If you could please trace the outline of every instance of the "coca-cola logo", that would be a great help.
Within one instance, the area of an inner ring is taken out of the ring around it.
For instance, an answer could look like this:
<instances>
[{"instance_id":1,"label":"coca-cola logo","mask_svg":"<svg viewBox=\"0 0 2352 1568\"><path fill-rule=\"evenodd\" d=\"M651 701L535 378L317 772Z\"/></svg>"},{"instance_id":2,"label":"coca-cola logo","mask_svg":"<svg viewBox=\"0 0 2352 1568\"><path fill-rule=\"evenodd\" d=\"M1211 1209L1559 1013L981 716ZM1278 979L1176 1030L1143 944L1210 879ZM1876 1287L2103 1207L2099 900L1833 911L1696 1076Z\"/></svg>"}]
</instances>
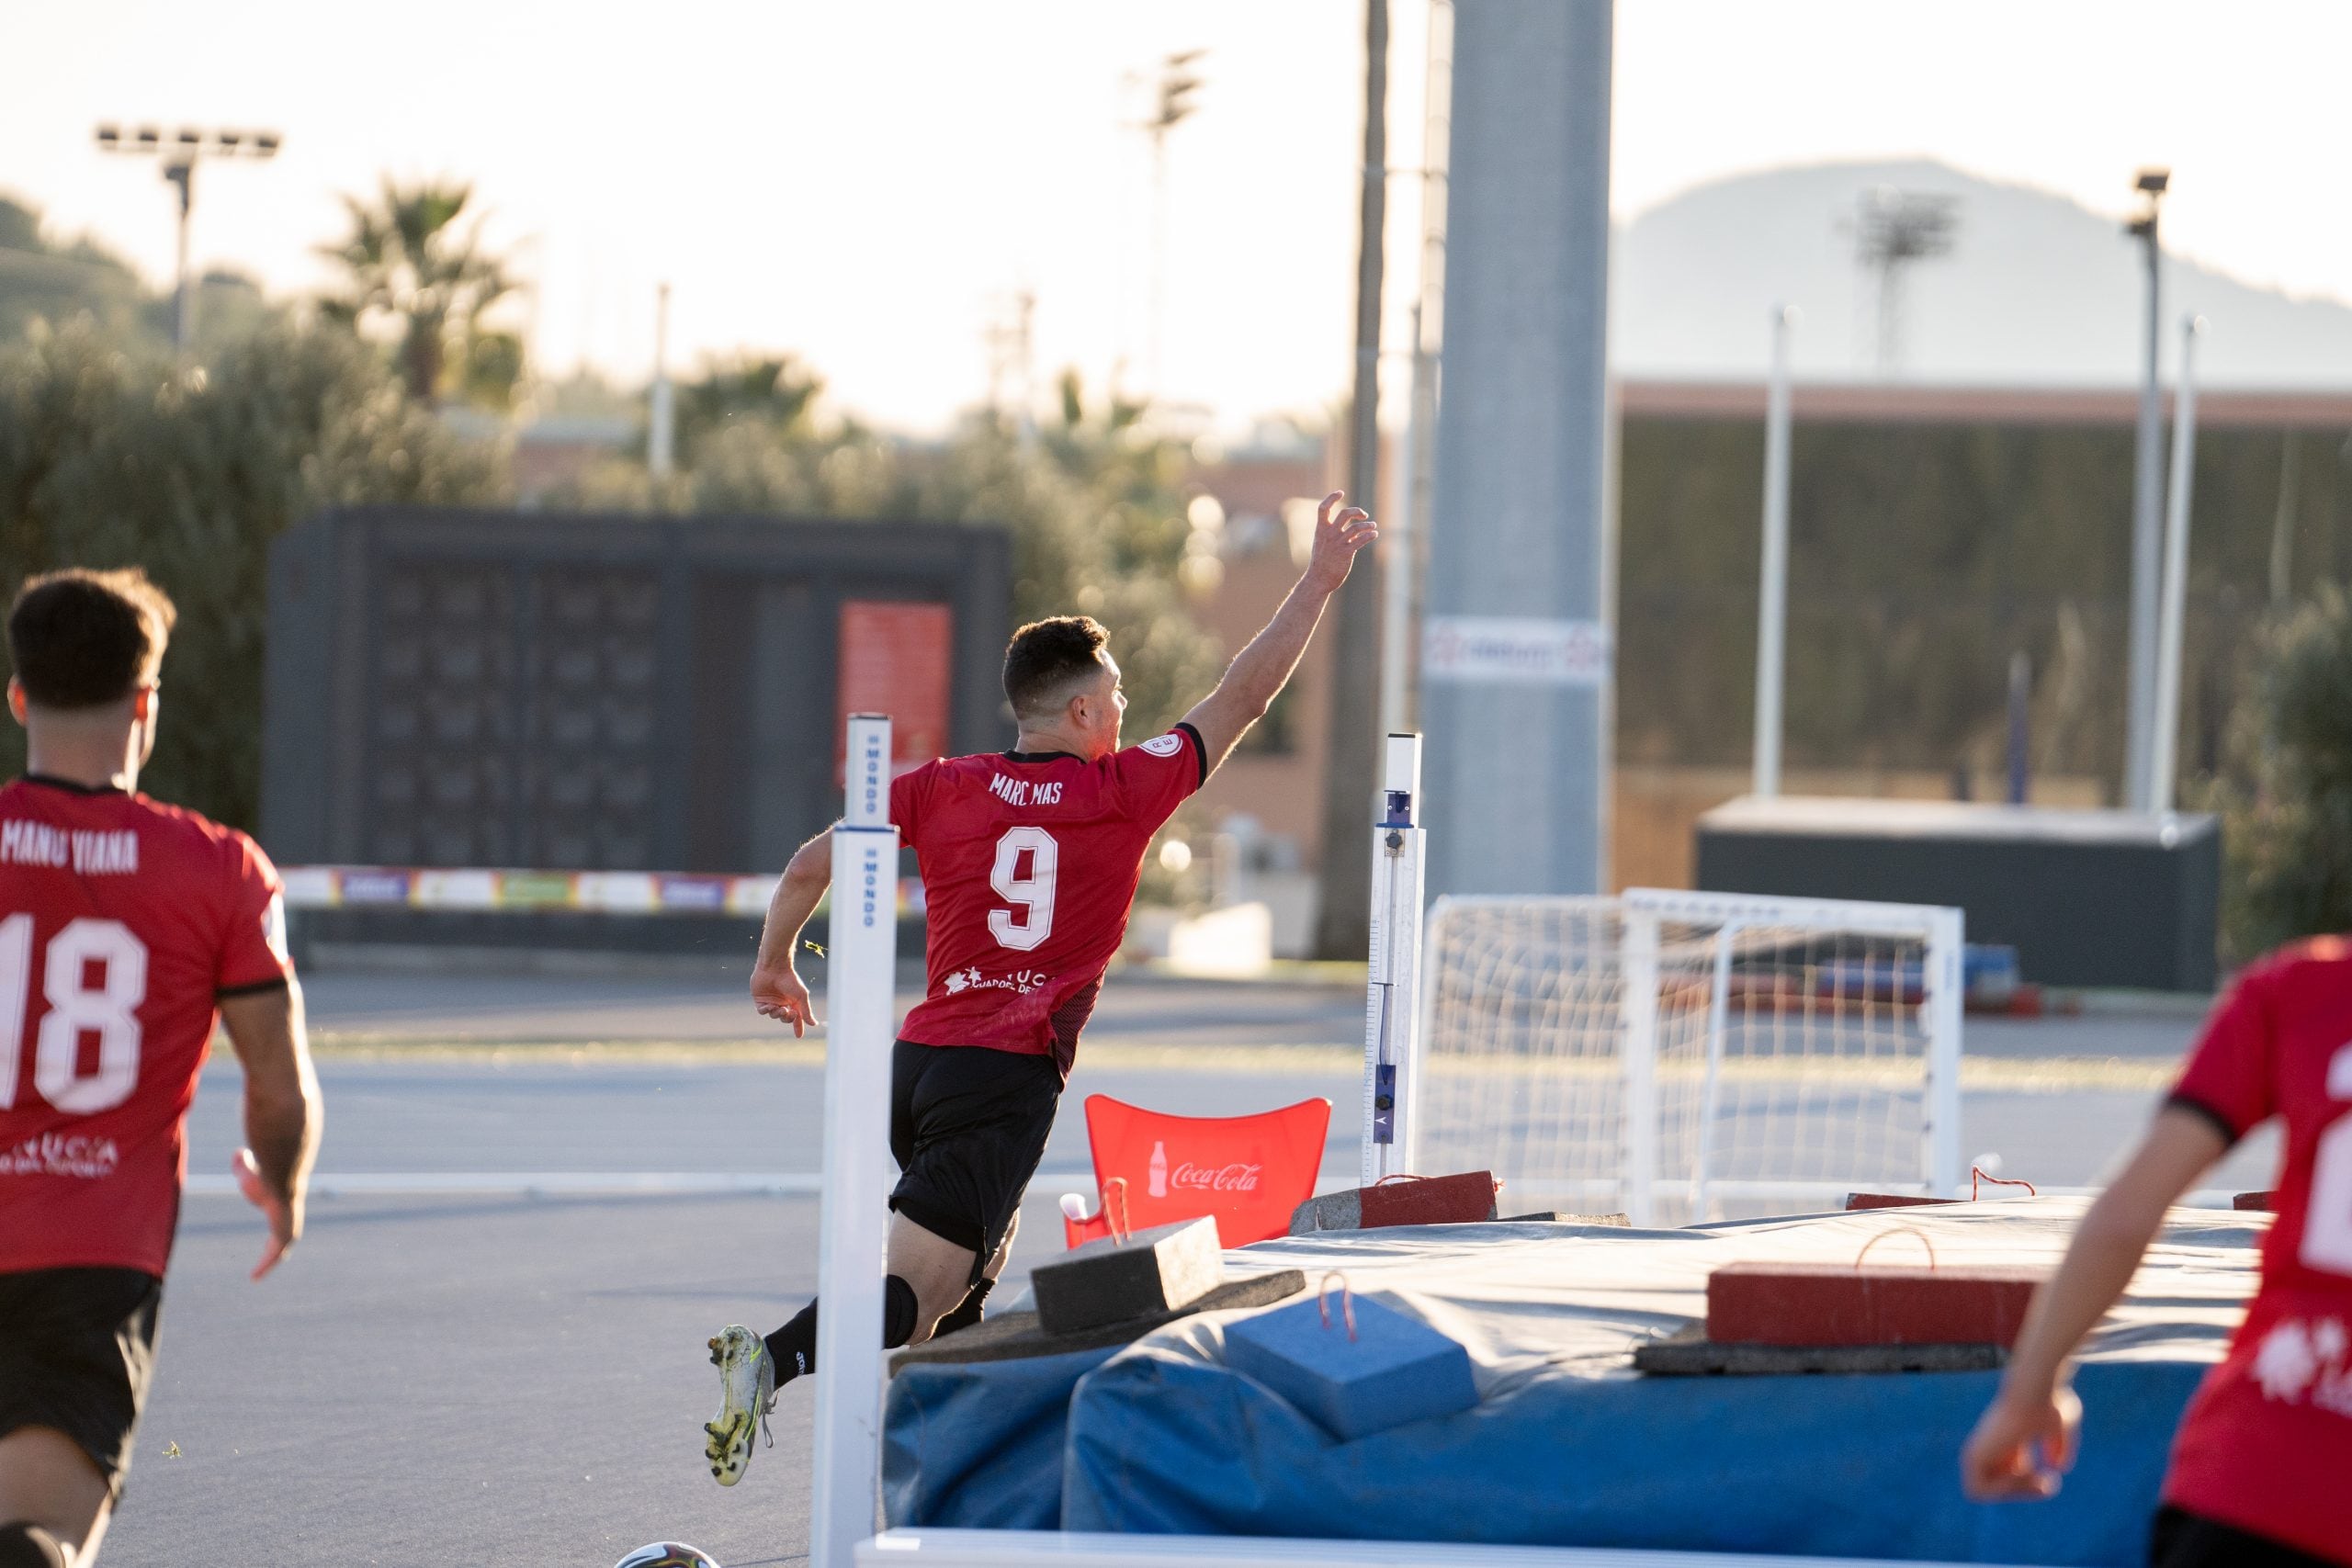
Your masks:
<instances>
[{"instance_id":1,"label":"coca-cola logo","mask_svg":"<svg viewBox=\"0 0 2352 1568\"><path fill-rule=\"evenodd\" d=\"M1184 1162L1176 1167L1170 1176L1171 1186L1204 1190L1250 1192L1257 1189L1262 1166L1236 1162L1218 1168L1205 1168Z\"/></svg>"}]
</instances>

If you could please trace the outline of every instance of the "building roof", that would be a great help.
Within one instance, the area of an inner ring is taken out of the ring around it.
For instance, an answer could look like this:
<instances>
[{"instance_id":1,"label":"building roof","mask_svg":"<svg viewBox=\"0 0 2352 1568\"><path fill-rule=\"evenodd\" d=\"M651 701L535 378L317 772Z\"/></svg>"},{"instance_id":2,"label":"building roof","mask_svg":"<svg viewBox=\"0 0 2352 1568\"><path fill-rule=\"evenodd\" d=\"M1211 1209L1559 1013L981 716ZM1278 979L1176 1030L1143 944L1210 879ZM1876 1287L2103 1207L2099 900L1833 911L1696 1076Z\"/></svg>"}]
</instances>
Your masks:
<instances>
[{"instance_id":1,"label":"building roof","mask_svg":"<svg viewBox=\"0 0 2352 1568\"><path fill-rule=\"evenodd\" d=\"M2006 387L1799 381L1792 387L1792 417L1811 422L2089 425L2132 425L2138 418L2139 394L2135 388ZM2199 427L2352 428L2352 390L2275 390L2199 388L2196 412ZM1760 381L1668 381L1628 379L1618 383L1621 414L1630 418L1762 420L1767 389ZM2169 389L2163 396L2165 419L2172 417Z\"/></svg>"}]
</instances>

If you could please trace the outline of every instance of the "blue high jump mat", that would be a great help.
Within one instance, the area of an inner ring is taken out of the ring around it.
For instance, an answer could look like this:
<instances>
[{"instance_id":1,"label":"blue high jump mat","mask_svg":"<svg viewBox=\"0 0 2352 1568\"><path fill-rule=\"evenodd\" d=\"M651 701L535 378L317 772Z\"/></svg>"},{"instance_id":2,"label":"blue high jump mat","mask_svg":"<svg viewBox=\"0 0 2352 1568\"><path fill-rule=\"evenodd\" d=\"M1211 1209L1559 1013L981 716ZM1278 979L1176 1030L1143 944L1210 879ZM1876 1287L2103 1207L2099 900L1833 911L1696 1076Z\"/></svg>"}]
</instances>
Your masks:
<instances>
[{"instance_id":1,"label":"blue high jump mat","mask_svg":"<svg viewBox=\"0 0 2352 1568\"><path fill-rule=\"evenodd\" d=\"M2177 1416L2201 1376L2219 1359L2254 1287L2267 1215L2176 1209L2126 1297L2087 1344L2076 1382L2086 1408L2082 1457L2054 1501L1973 1506L1959 1493L1957 1452L1999 1377L1991 1371L1713 1377L1646 1377L1632 1370L1633 1348L1703 1318L1706 1275L1732 1260L1844 1264L1889 1230L1873 1260L1931 1247L1938 1265L2053 1267L2085 1206L2079 1199L2028 1199L1645 1231L1508 1222L1278 1239L1226 1255L1231 1274L1300 1269L1312 1282L1337 1269L1352 1292L1417 1317L1468 1348L1479 1400L1475 1408L1341 1442L1268 1387L1227 1365L1224 1331L1239 1313L1203 1313L1121 1346L1022 1360L900 1365L888 1393L884 1469L885 1511L891 1525L1475 1542L2047 1564L2138 1565Z\"/></svg>"}]
</instances>

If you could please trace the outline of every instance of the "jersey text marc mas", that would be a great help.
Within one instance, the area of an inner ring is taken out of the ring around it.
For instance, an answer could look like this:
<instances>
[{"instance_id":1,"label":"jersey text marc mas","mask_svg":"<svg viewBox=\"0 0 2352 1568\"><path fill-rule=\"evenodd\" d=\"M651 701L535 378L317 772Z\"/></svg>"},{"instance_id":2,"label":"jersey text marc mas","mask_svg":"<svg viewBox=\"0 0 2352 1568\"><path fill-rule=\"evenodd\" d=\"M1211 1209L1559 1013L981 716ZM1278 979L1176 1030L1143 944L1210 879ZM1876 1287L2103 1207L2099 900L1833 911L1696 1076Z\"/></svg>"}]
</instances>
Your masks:
<instances>
[{"instance_id":1,"label":"jersey text marc mas","mask_svg":"<svg viewBox=\"0 0 2352 1568\"><path fill-rule=\"evenodd\" d=\"M1009 804L1017 807L1059 805L1062 797L1062 784L1058 781L1036 782L1015 779L998 773L989 785L990 792Z\"/></svg>"}]
</instances>

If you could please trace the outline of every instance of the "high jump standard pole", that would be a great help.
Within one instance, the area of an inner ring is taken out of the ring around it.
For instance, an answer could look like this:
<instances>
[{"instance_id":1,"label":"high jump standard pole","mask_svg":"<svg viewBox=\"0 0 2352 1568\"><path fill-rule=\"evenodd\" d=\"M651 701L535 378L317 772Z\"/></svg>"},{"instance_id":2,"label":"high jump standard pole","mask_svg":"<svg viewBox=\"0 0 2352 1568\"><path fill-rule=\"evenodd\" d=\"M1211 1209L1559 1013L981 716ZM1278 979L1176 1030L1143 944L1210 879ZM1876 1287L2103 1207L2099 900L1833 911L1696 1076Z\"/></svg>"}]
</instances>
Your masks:
<instances>
[{"instance_id":1,"label":"high jump standard pole","mask_svg":"<svg viewBox=\"0 0 2352 1568\"><path fill-rule=\"evenodd\" d=\"M1374 830L1361 1180L1367 1186L1392 1175L1415 1174L1421 1039L1419 993L1425 853L1425 831L1419 826L1421 738L1419 734L1390 734L1385 743L1382 808Z\"/></svg>"},{"instance_id":2,"label":"high jump standard pole","mask_svg":"<svg viewBox=\"0 0 2352 1568\"><path fill-rule=\"evenodd\" d=\"M860 714L848 720L845 814L832 832L826 994L826 1056L819 1284L824 1308L818 1319L811 1568L852 1568L854 1548L876 1529L881 1426L883 1292L888 1173L887 1134L891 1061L899 839L888 818L892 722L888 716Z\"/></svg>"}]
</instances>

